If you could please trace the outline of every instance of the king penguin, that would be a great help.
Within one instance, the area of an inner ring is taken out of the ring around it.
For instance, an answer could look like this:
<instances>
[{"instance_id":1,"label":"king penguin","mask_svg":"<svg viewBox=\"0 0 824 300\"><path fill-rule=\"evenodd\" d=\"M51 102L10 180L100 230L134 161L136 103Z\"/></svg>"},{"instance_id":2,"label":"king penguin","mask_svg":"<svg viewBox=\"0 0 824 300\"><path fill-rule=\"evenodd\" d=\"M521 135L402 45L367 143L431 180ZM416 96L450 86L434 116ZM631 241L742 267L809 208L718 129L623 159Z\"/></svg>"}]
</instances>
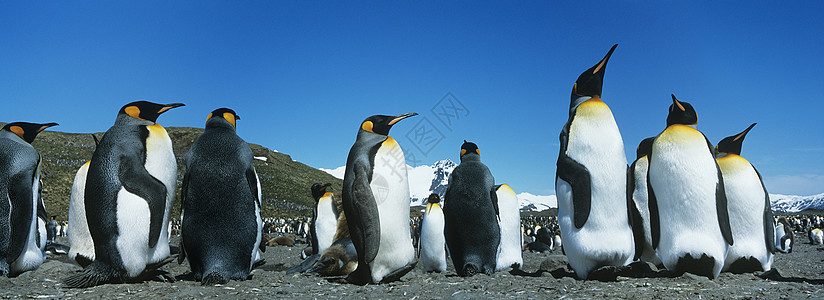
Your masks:
<instances>
[{"instance_id":1,"label":"king penguin","mask_svg":"<svg viewBox=\"0 0 824 300\"><path fill-rule=\"evenodd\" d=\"M366 118L359 127L356 140L348 155L344 177L342 196L342 202L353 244L357 252L358 260L357 269L349 274L347 281L354 284L363 285L369 283L389 282L397 280L414 268L416 261L411 235L409 220L409 212L410 200L405 159L402 149L394 139L388 136L390 130L396 123L418 113L408 113L396 116L376 115Z\"/></svg>"},{"instance_id":2,"label":"king penguin","mask_svg":"<svg viewBox=\"0 0 824 300\"><path fill-rule=\"evenodd\" d=\"M790 224L786 217L780 217L777 222L777 225L775 225L775 246L776 250L785 253L791 253L794 245L795 239L793 228Z\"/></svg>"},{"instance_id":3,"label":"king penguin","mask_svg":"<svg viewBox=\"0 0 824 300\"><path fill-rule=\"evenodd\" d=\"M770 270L772 265L775 251L773 218L769 196L760 174L751 163L740 155L743 142L746 135L757 123L754 123L741 133L723 139L716 145L715 152L716 160L723 176L724 186L728 203L729 218L732 235L735 242L729 249L723 270L735 273L745 273Z\"/></svg>"},{"instance_id":4,"label":"king penguin","mask_svg":"<svg viewBox=\"0 0 824 300\"><path fill-rule=\"evenodd\" d=\"M421 226L421 234L420 249L421 262L425 272L444 272L447 266L445 245L444 226L444 214L440 205L441 198L436 194L431 194L428 198L428 202L426 206Z\"/></svg>"},{"instance_id":5,"label":"king penguin","mask_svg":"<svg viewBox=\"0 0 824 300\"><path fill-rule=\"evenodd\" d=\"M643 237L636 236L636 238L644 242L639 248L636 242L636 257L640 251L640 260L646 262L656 265L661 265L661 261L652 245L651 231L650 226L650 216L648 200L647 180L647 176L649 165L649 158L652 148L654 137L643 139L636 151L636 159L630 167L628 178L628 192L639 215L634 220L634 225L642 227Z\"/></svg>"},{"instance_id":6,"label":"king penguin","mask_svg":"<svg viewBox=\"0 0 824 300\"><path fill-rule=\"evenodd\" d=\"M68 219L72 226L68 227L67 232L67 236L70 248L68 254L69 258L77 262L80 266L85 267L92 263L94 259L94 246L88 226L87 222L84 198L86 181L89 169L90 161L86 161L77 171L72 187L69 206ZM95 148L99 143L97 137L92 134L95 144Z\"/></svg>"},{"instance_id":7,"label":"king penguin","mask_svg":"<svg viewBox=\"0 0 824 300\"><path fill-rule=\"evenodd\" d=\"M156 271L157 266L167 263L169 254L168 225L176 188L177 166L170 137L164 128L155 121L164 112L184 105L180 103L160 104L144 101L128 103L119 110L113 126L105 133L93 155L89 167L84 195L87 222L94 245L95 261L78 274L63 279L66 287L87 287L108 283L122 282L138 278L146 270Z\"/></svg>"},{"instance_id":8,"label":"king penguin","mask_svg":"<svg viewBox=\"0 0 824 300\"><path fill-rule=\"evenodd\" d=\"M181 254L178 262L188 259L190 267L195 279L205 285L225 284L230 280L246 280L255 264L262 259L260 252L265 250L265 244L261 244L263 223L260 215L261 205L261 189L260 182L254 167L254 156L248 144L236 134L237 120L241 119L232 109L220 108L213 111L208 115L204 131L195 141L185 157L186 167L181 190Z\"/></svg>"},{"instance_id":9,"label":"king penguin","mask_svg":"<svg viewBox=\"0 0 824 300\"><path fill-rule=\"evenodd\" d=\"M480 161L480 151L475 143L463 141L460 152L460 163L450 175L444 201L445 228L444 229L447 246L454 266L458 275L463 277L472 276L479 273L490 275L494 273L496 268L496 261L501 238L500 227L498 221L499 210L498 205L495 201L494 178L487 166Z\"/></svg>"},{"instance_id":10,"label":"king penguin","mask_svg":"<svg viewBox=\"0 0 824 300\"><path fill-rule=\"evenodd\" d=\"M499 211L500 243L496 263L496 271L501 271L510 268L518 268L523 264L522 253L522 243L521 236L520 209L518 197L509 185L505 184L493 186L494 194L497 200Z\"/></svg>"},{"instance_id":11,"label":"king penguin","mask_svg":"<svg viewBox=\"0 0 824 300\"><path fill-rule=\"evenodd\" d=\"M591 271L604 266L624 266L633 260L634 244L627 195L627 173L628 167L621 135L610 109L601 99L602 88L607 62L618 44L615 44L601 61L580 75L572 88L569 117L560 135L560 151L557 163L556 188L558 203L558 221L564 243L563 249L576 276L581 279L586 279Z\"/></svg>"},{"instance_id":12,"label":"king penguin","mask_svg":"<svg viewBox=\"0 0 824 300\"><path fill-rule=\"evenodd\" d=\"M687 272L713 279L719 275L729 248L733 243L733 237L731 233L724 183L720 170L714 158L714 150L708 139L697 128L697 115L690 103L678 101L672 94L672 102L667 119L667 128L655 138L649 158L648 185L651 232L653 245L666 268L677 273Z\"/></svg>"},{"instance_id":13,"label":"king penguin","mask_svg":"<svg viewBox=\"0 0 824 300\"><path fill-rule=\"evenodd\" d=\"M0 130L0 200L0 248L0 276L7 276L12 277L27 271L37 269L45 260L44 248L46 236L41 236L39 220L45 212L39 212L42 203L40 174L42 165L42 160L40 155L31 144L39 133L57 123L42 123L14 122L6 125Z\"/></svg>"},{"instance_id":14,"label":"king penguin","mask_svg":"<svg viewBox=\"0 0 824 300\"><path fill-rule=\"evenodd\" d=\"M326 249L332 245L336 233L339 214L334 198L333 193L327 190L331 185L331 183L324 184L314 183L310 188L312 196L316 203L310 228L310 232L312 243L312 254L323 253Z\"/></svg>"}]
</instances>

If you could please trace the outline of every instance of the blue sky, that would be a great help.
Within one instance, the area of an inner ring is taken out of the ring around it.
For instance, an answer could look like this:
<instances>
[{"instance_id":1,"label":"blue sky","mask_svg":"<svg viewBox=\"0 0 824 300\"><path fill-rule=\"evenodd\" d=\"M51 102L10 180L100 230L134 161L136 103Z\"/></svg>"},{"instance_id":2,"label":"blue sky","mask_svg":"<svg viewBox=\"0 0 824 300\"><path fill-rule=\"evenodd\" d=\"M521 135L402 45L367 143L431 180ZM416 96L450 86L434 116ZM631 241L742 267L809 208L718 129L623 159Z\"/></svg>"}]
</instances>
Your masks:
<instances>
[{"instance_id":1,"label":"blue sky","mask_svg":"<svg viewBox=\"0 0 824 300\"><path fill-rule=\"evenodd\" d=\"M699 127L713 143L759 122L744 142L743 153L761 172L771 193L810 195L824 192L824 138L822 116L824 34L820 23L823 1L782 3L732 3L680 1L523 1L502 3L466 1L353 2L333 1L129 1L0 1L0 121L60 122L54 130L69 132L105 132L121 106L136 99L163 103L182 102L188 105L163 115L158 122L165 126L202 127L210 110L228 106L239 113L238 131L242 138L288 154L309 166L332 169L343 165L361 121L369 115L414 112L422 114L398 123L390 133L404 147L411 164L430 164L445 157L457 161L462 140L476 141L486 162L499 183L509 183L517 193L553 194L559 132L567 119L570 89L579 74L599 61L612 44L620 43L608 64L602 99L611 107L623 136L630 164L639 141L663 131L671 93L693 105L699 113ZM446 97L463 109L447 126L438 119ZM439 131L428 144L408 137L423 124Z\"/></svg>"}]
</instances>

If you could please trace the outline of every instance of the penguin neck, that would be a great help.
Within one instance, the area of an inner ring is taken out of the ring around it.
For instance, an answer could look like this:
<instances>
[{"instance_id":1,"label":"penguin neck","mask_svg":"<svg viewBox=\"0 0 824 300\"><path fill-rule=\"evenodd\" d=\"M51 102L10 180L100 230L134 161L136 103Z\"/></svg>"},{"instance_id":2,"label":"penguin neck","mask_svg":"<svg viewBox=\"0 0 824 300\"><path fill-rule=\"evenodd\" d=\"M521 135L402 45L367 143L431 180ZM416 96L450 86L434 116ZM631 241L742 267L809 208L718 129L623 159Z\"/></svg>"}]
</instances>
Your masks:
<instances>
[{"instance_id":1,"label":"penguin neck","mask_svg":"<svg viewBox=\"0 0 824 300\"><path fill-rule=\"evenodd\" d=\"M571 100L569 115L572 116L574 115L577 109L582 103L591 99L593 99L593 97L589 96L581 96ZM600 98L594 98L596 99L600 101Z\"/></svg>"},{"instance_id":2,"label":"penguin neck","mask_svg":"<svg viewBox=\"0 0 824 300\"><path fill-rule=\"evenodd\" d=\"M461 159L461 163L471 161L480 161L480 155L472 153L469 153L462 156L461 155L460 161Z\"/></svg>"},{"instance_id":3,"label":"penguin neck","mask_svg":"<svg viewBox=\"0 0 824 300\"><path fill-rule=\"evenodd\" d=\"M8 130L0 130L0 139L6 139L11 140L18 143L30 145L28 143L15 133Z\"/></svg>"},{"instance_id":4,"label":"penguin neck","mask_svg":"<svg viewBox=\"0 0 824 300\"><path fill-rule=\"evenodd\" d=\"M156 124L157 123L153 122L147 120L137 119L126 114L118 114L118 115L114 124L117 125L141 125L148 126Z\"/></svg>"},{"instance_id":5,"label":"penguin neck","mask_svg":"<svg viewBox=\"0 0 824 300\"><path fill-rule=\"evenodd\" d=\"M236 128L229 123L229 122L224 119L220 118L213 118L206 122L205 129L228 129L226 130L236 131Z\"/></svg>"},{"instance_id":6,"label":"penguin neck","mask_svg":"<svg viewBox=\"0 0 824 300\"><path fill-rule=\"evenodd\" d=\"M373 133L359 128L359 130L356 141L357 144L370 145L376 145L381 143L386 140L389 136Z\"/></svg>"}]
</instances>

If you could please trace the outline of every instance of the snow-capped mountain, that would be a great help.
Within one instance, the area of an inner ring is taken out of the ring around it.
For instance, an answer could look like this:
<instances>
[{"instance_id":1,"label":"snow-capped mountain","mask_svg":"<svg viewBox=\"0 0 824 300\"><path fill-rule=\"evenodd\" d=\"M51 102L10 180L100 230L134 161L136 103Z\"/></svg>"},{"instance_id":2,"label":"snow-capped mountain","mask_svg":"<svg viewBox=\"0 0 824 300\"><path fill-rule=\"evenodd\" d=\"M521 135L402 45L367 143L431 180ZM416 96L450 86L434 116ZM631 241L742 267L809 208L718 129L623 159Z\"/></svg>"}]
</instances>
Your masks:
<instances>
[{"instance_id":1,"label":"snow-capped mountain","mask_svg":"<svg viewBox=\"0 0 824 300\"><path fill-rule=\"evenodd\" d=\"M414 167L407 165L408 179L410 190L411 206L420 206L425 205L429 195L433 193L440 195L443 198L447 188L450 175L454 169L458 164L449 159L445 159L436 162L431 165L423 165ZM517 195L519 199L521 211L542 211L551 208L557 207L557 202L555 195L543 196L534 195L529 193L521 193ZM319 169L339 178L343 178L345 171L345 166L332 169ZM517 183L507 183L512 187L517 190Z\"/></svg>"},{"instance_id":2,"label":"snow-capped mountain","mask_svg":"<svg viewBox=\"0 0 824 300\"><path fill-rule=\"evenodd\" d=\"M816 195L806 196L785 195L779 194L770 194L770 201L773 212L786 213L795 213L807 209L824 209L824 193Z\"/></svg>"}]
</instances>

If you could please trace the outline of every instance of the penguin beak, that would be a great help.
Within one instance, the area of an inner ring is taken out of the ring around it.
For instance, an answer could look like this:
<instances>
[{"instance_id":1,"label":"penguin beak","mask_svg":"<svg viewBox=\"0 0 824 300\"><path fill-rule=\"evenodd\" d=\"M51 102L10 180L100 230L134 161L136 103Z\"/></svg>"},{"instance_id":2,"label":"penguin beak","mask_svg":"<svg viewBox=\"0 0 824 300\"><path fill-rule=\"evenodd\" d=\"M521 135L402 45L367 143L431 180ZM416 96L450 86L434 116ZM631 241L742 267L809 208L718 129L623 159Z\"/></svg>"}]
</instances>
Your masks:
<instances>
[{"instance_id":1,"label":"penguin beak","mask_svg":"<svg viewBox=\"0 0 824 300\"><path fill-rule=\"evenodd\" d=\"M39 133L46 129L50 127L60 125L57 123L51 122L53 123L49 123L43 124L42 125L37 131Z\"/></svg>"},{"instance_id":2,"label":"penguin beak","mask_svg":"<svg viewBox=\"0 0 824 300\"><path fill-rule=\"evenodd\" d=\"M158 114L161 114L173 108L181 107L186 105L182 103L173 103L171 104L167 104L158 111Z\"/></svg>"},{"instance_id":3,"label":"penguin beak","mask_svg":"<svg viewBox=\"0 0 824 300\"><path fill-rule=\"evenodd\" d=\"M744 138L746 135L757 123L753 123L745 130L737 135L733 140L733 141L737 141L740 139L744 139Z\"/></svg>"},{"instance_id":4,"label":"penguin beak","mask_svg":"<svg viewBox=\"0 0 824 300\"><path fill-rule=\"evenodd\" d=\"M671 95L673 101L673 105L674 105L680 109L682 111L686 111L686 110L676 98L672 93Z\"/></svg>"},{"instance_id":5,"label":"penguin beak","mask_svg":"<svg viewBox=\"0 0 824 300\"><path fill-rule=\"evenodd\" d=\"M391 126L403 119L417 115L419 114L413 112L411 113L410 113L399 115L397 116L388 123L389 126Z\"/></svg>"},{"instance_id":6,"label":"penguin beak","mask_svg":"<svg viewBox=\"0 0 824 300\"><path fill-rule=\"evenodd\" d=\"M618 45L619 44L614 44L609 51L605 56L593 70L592 74L596 74L602 71L605 68L603 68L607 63L612 54Z\"/></svg>"}]
</instances>

